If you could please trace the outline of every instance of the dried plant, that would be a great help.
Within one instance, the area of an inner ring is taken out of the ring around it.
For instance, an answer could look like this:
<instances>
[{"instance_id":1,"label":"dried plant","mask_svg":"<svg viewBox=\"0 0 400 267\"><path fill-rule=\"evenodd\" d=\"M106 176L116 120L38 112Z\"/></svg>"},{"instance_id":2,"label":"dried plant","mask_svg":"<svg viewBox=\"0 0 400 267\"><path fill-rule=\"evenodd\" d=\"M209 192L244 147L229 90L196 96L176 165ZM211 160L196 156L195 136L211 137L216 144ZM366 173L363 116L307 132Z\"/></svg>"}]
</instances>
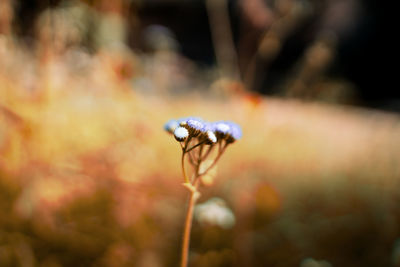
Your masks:
<instances>
[{"instance_id":1,"label":"dried plant","mask_svg":"<svg viewBox=\"0 0 400 267\"><path fill-rule=\"evenodd\" d=\"M206 122L199 118L190 117L176 120L170 120L165 125L165 130L173 134L176 140L180 143L182 150L181 164L184 181L183 186L189 191L190 195L185 222L184 227L181 262L181 267L187 266L188 262L188 255L190 240L190 236L194 207L200 195L199 190L199 185L202 177L208 173L217 163L228 146L241 138L242 134L241 128L236 123L223 121L213 122L214 123ZM186 158L194 170L190 179L186 173L185 164ZM217 149L217 153L212 153L215 147ZM213 160L208 159L214 155Z\"/></svg>"}]
</instances>

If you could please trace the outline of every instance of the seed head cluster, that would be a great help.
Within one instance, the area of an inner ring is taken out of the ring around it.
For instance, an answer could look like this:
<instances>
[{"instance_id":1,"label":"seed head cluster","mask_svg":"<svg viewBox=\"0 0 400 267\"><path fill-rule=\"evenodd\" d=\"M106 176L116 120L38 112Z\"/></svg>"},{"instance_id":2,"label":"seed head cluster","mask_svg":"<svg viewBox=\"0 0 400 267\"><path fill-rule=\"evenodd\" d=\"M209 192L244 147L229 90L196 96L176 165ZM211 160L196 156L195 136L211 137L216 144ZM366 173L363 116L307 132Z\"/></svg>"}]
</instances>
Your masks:
<instances>
[{"instance_id":1,"label":"seed head cluster","mask_svg":"<svg viewBox=\"0 0 400 267\"><path fill-rule=\"evenodd\" d=\"M164 129L169 132L173 134L176 140L180 142L187 140L187 138L197 138L200 142L204 142L206 144L211 145L224 140L228 143L232 143L241 138L242 132L240 126L233 122L226 121L208 122L196 117L189 117L169 121L165 124Z\"/></svg>"}]
</instances>

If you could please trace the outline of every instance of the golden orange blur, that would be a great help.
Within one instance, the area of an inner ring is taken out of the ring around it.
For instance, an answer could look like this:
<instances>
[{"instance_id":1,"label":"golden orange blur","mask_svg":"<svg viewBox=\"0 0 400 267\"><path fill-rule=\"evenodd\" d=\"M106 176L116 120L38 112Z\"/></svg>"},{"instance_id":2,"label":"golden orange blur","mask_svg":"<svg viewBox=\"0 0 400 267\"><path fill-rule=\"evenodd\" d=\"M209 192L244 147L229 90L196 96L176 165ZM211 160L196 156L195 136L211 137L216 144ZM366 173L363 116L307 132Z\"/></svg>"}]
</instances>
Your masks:
<instances>
[{"instance_id":1,"label":"golden orange blur","mask_svg":"<svg viewBox=\"0 0 400 267\"><path fill-rule=\"evenodd\" d=\"M141 56L128 49L104 47L93 53L65 48L48 47L47 41L38 41L36 49L29 49L19 44L11 35L1 34L0 39L0 266L136 266L143 267L176 266L178 262L187 193L181 184L180 158L181 148L174 138L163 130L164 123L170 119L194 115L209 120L233 120L242 126L243 138L231 145L218 164L218 168L203 178L201 204L213 197L223 198L235 217L235 225L228 229L194 220L189 266L297 266L308 257L329 261L335 266L363 266L367 262L400 263L395 241L399 238L400 119L398 115L359 108L265 97L247 91L242 83L228 78L218 80L200 92L187 89L177 93L171 92L168 84L176 80L185 85L186 78L174 69L176 54L155 54L152 59L154 64L165 62L171 69L147 69ZM261 52L265 54L280 48L266 38ZM324 44L317 44L321 54L326 52ZM165 88L156 87L161 82Z\"/></svg>"}]
</instances>

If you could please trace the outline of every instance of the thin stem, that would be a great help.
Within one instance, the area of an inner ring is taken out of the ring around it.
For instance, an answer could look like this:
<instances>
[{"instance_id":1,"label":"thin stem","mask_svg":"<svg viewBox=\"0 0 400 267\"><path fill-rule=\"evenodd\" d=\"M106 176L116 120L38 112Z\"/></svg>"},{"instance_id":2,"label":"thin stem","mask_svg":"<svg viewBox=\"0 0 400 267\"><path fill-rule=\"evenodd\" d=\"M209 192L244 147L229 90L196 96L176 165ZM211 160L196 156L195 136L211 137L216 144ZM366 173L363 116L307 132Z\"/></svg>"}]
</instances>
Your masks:
<instances>
[{"instance_id":1,"label":"thin stem","mask_svg":"<svg viewBox=\"0 0 400 267\"><path fill-rule=\"evenodd\" d=\"M204 145L201 145L199 149L195 167L195 171L194 176L192 180L192 184L197 188L197 182L196 184L197 179L199 176L200 166L203 159L202 160L202 156Z\"/></svg>"},{"instance_id":2,"label":"thin stem","mask_svg":"<svg viewBox=\"0 0 400 267\"><path fill-rule=\"evenodd\" d=\"M229 143L225 143L225 144L222 148L222 145L220 145L220 150L219 148L218 154L211 165L203 172L198 174L197 178L198 177L205 175L210 169L211 169L215 166L221 156L224 152L228 144Z\"/></svg>"},{"instance_id":3,"label":"thin stem","mask_svg":"<svg viewBox=\"0 0 400 267\"><path fill-rule=\"evenodd\" d=\"M211 145L208 147L208 149L204 155L203 154L202 161L204 161L205 160L213 149L214 147L215 146Z\"/></svg>"},{"instance_id":4,"label":"thin stem","mask_svg":"<svg viewBox=\"0 0 400 267\"><path fill-rule=\"evenodd\" d=\"M188 263L188 257L190 240L190 236L193 218L193 213L195 204L199 196L199 192L197 190L196 186L185 184L183 185L190 190L190 195L184 227L183 240L181 259L181 267L187 267Z\"/></svg>"},{"instance_id":5,"label":"thin stem","mask_svg":"<svg viewBox=\"0 0 400 267\"><path fill-rule=\"evenodd\" d=\"M189 161L192 166L195 166L195 163L193 157L191 153L188 153L188 155Z\"/></svg>"},{"instance_id":6,"label":"thin stem","mask_svg":"<svg viewBox=\"0 0 400 267\"><path fill-rule=\"evenodd\" d=\"M200 142L197 144L186 150L186 152L189 152L195 148L205 143L207 141L203 140L205 141Z\"/></svg>"},{"instance_id":7,"label":"thin stem","mask_svg":"<svg viewBox=\"0 0 400 267\"><path fill-rule=\"evenodd\" d=\"M186 183L190 183L190 182L186 174L184 163L185 164L184 156L185 158L185 152L182 153L181 161L182 171L184 179L185 184Z\"/></svg>"},{"instance_id":8,"label":"thin stem","mask_svg":"<svg viewBox=\"0 0 400 267\"><path fill-rule=\"evenodd\" d=\"M202 155L203 149L204 146L202 145L199 150L198 157L197 165L196 176L197 176L199 169L202 159Z\"/></svg>"},{"instance_id":9,"label":"thin stem","mask_svg":"<svg viewBox=\"0 0 400 267\"><path fill-rule=\"evenodd\" d=\"M192 225L194 208L197 200L199 198L200 194L197 189L199 183L200 169L201 162L204 160L203 154L204 142L200 142L199 144L195 145L187 150L190 139L188 139L182 147L182 169L185 183L182 185L189 190L190 194L185 221L184 227L182 247L181 256L181 263L180 267L187 267L188 265L189 248L190 242L190 236ZM184 166L184 158L186 153L188 153L190 162L195 168L194 176L192 181L187 178ZM214 165L222 153L225 148L227 144L221 149L221 144L220 146L219 153L217 157L214 161L212 165ZM196 156L190 153L194 148L200 146L198 151L198 155L194 160L193 157ZM211 149L207 149L205 157L210 153Z\"/></svg>"},{"instance_id":10,"label":"thin stem","mask_svg":"<svg viewBox=\"0 0 400 267\"><path fill-rule=\"evenodd\" d=\"M182 253L181 260L181 267L187 267L188 263L188 257L190 240L190 236L193 218L193 213L196 202L200 195L197 189L198 183L199 170L200 166L202 160L203 144L201 144L198 154L197 163L194 175L193 182L185 183L184 186L189 190L190 194L186 217L185 221L183 237ZM184 151L188 153L188 150Z\"/></svg>"},{"instance_id":11,"label":"thin stem","mask_svg":"<svg viewBox=\"0 0 400 267\"><path fill-rule=\"evenodd\" d=\"M184 146L182 148L182 152L181 163L182 171L184 179L185 184L186 183L190 183L190 181L187 176L186 174L185 167L185 155L187 151L186 152L189 143L191 139L191 137L189 137L186 141Z\"/></svg>"}]
</instances>

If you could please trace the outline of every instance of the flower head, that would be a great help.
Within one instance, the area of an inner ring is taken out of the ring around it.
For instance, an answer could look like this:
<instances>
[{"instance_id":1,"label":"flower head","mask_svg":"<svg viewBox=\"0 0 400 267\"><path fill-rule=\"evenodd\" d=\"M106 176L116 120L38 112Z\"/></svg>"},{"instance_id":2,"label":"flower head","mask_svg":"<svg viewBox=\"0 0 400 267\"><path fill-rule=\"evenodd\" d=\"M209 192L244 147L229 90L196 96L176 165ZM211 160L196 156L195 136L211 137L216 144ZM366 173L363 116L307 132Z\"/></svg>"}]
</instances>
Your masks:
<instances>
[{"instance_id":1,"label":"flower head","mask_svg":"<svg viewBox=\"0 0 400 267\"><path fill-rule=\"evenodd\" d=\"M225 139L230 133L230 125L226 122L222 121L218 121L218 122L213 123L212 127L218 139Z\"/></svg>"},{"instance_id":2,"label":"flower head","mask_svg":"<svg viewBox=\"0 0 400 267\"><path fill-rule=\"evenodd\" d=\"M200 142L204 142L206 144L211 145L216 143L220 140L225 140L227 144L234 142L242 137L242 132L240 126L233 122L227 121L207 122L197 117L187 117L174 120L170 120L164 125L164 129L169 132L174 134L175 138L180 142L186 140L189 136L192 138L197 138Z\"/></svg>"},{"instance_id":3,"label":"flower head","mask_svg":"<svg viewBox=\"0 0 400 267\"><path fill-rule=\"evenodd\" d=\"M240 126L233 122L228 122L230 129L229 135L228 136L227 141L231 143L237 140L239 140L242 136L242 131Z\"/></svg>"},{"instance_id":4,"label":"flower head","mask_svg":"<svg viewBox=\"0 0 400 267\"><path fill-rule=\"evenodd\" d=\"M200 140L205 141L205 144L211 145L216 143L218 140L215 133L213 123L205 122L203 122L203 126L201 130L200 129L200 134L199 139L202 139Z\"/></svg>"},{"instance_id":5,"label":"flower head","mask_svg":"<svg viewBox=\"0 0 400 267\"><path fill-rule=\"evenodd\" d=\"M205 123L202 119L191 117L193 118L189 118L186 120L181 122L181 126L186 128L193 137L195 137L197 136L204 131Z\"/></svg>"},{"instance_id":6,"label":"flower head","mask_svg":"<svg viewBox=\"0 0 400 267\"><path fill-rule=\"evenodd\" d=\"M169 120L166 124L165 122L164 128L166 131L172 134L173 134L175 129L179 126L179 122L177 120L171 119L173 120Z\"/></svg>"},{"instance_id":7,"label":"flower head","mask_svg":"<svg viewBox=\"0 0 400 267\"><path fill-rule=\"evenodd\" d=\"M181 142L186 140L186 139L189 135L189 133L187 129L183 127L177 127L174 131L174 136L177 141Z\"/></svg>"},{"instance_id":8,"label":"flower head","mask_svg":"<svg viewBox=\"0 0 400 267\"><path fill-rule=\"evenodd\" d=\"M216 143L218 139L217 138L214 132L210 130L209 131L208 129L204 135L206 141L206 145L207 144L211 145Z\"/></svg>"}]
</instances>

